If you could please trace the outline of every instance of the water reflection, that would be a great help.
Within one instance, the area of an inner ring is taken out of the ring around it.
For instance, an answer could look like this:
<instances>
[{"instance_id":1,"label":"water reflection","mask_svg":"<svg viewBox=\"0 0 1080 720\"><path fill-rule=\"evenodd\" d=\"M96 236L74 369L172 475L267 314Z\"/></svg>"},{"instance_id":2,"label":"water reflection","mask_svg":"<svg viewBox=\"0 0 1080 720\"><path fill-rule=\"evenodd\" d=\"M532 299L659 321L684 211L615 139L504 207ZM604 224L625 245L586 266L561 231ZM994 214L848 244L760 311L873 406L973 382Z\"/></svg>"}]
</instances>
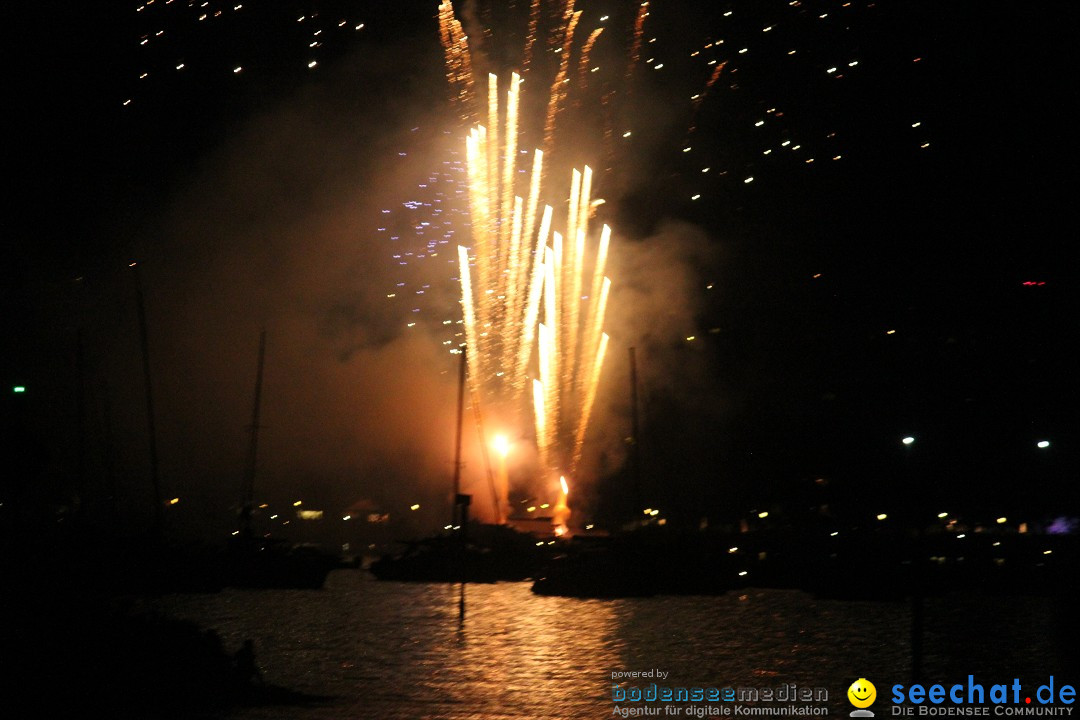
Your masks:
<instances>
[{"instance_id":1,"label":"water reflection","mask_svg":"<svg viewBox=\"0 0 1080 720\"><path fill-rule=\"evenodd\" d=\"M591 718L611 716L611 671L660 669L669 673L668 684L828 687L832 712L848 712L842 691L858 676L906 682L910 668L910 615L907 603L818 601L799 591L753 590L716 597L664 597L609 601L533 596L527 583L468 586L466 621L459 623L457 586L378 582L361 573L337 570L322 591L228 591L214 595L173 596L156 601L163 611L217 630L229 650L252 638L266 681L310 694L332 696L329 705L309 708L246 708L239 718L322 720L326 718ZM1053 649L1052 606L1043 600L952 599L933 599L927 608L926 673L940 677L974 673L1050 674L1061 660ZM1018 633L1028 639L1017 646Z\"/></svg>"}]
</instances>

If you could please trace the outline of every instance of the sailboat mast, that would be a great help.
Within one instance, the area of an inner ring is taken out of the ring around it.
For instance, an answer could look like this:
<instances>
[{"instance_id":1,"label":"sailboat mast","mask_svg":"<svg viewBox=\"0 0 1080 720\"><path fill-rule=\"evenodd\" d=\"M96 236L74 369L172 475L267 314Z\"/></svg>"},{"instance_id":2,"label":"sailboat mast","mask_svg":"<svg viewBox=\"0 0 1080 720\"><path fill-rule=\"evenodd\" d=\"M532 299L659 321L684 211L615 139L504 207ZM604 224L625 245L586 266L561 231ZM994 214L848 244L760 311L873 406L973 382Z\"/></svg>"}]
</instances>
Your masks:
<instances>
[{"instance_id":1,"label":"sailboat mast","mask_svg":"<svg viewBox=\"0 0 1080 720\"><path fill-rule=\"evenodd\" d=\"M464 407L466 376L466 345L461 345L460 350L459 381L457 411L456 443L453 480L454 501L451 521L452 525L458 524L457 520L460 491L461 463Z\"/></svg>"},{"instance_id":2,"label":"sailboat mast","mask_svg":"<svg viewBox=\"0 0 1080 720\"><path fill-rule=\"evenodd\" d=\"M629 347L629 357L631 388L632 422L630 444L632 459L632 466L635 504L634 513L641 509L642 502L641 495L641 480L638 409L638 390L636 356L635 347Z\"/></svg>"},{"instance_id":3,"label":"sailboat mast","mask_svg":"<svg viewBox=\"0 0 1080 720\"><path fill-rule=\"evenodd\" d=\"M240 514L240 530L243 535L250 536L251 530L251 517L254 499L254 481L256 472L257 446L260 416L262 383L264 363L266 332L264 328L260 334L256 382L251 423L248 428L250 435L250 440L247 459L243 481Z\"/></svg>"},{"instance_id":4,"label":"sailboat mast","mask_svg":"<svg viewBox=\"0 0 1080 720\"><path fill-rule=\"evenodd\" d=\"M151 479L154 496L154 532L160 535L164 526L163 501L160 486L155 417L150 369L147 322L143 292L138 263L131 263L134 273L143 367L144 376L149 444Z\"/></svg>"}]
</instances>

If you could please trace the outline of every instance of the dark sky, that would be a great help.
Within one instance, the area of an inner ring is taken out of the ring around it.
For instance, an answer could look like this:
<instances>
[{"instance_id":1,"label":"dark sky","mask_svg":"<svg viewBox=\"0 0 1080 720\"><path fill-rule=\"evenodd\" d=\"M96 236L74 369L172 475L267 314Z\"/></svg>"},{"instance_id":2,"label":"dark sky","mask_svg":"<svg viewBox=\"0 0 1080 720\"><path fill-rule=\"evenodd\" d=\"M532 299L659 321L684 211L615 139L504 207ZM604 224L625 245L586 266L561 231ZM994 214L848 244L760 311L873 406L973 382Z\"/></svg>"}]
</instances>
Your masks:
<instances>
[{"instance_id":1,"label":"dark sky","mask_svg":"<svg viewBox=\"0 0 1080 720\"><path fill-rule=\"evenodd\" d=\"M630 346L639 362L643 494L674 512L731 514L796 498L819 477L854 506L924 495L994 514L1018 505L1036 514L1077 509L1076 259L1071 204L1077 190L1072 122L1075 10L1063 8L920 2L684 3L654 0L633 85L621 82L631 12L617 3L585 3L584 27L612 15L595 56L612 96L612 127L632 129L597 184L618 240L613 247L613 348L592 452L597 505L625 490ZM445 351L442 320L455 314L454 269L429 259L403 269L379 225L413 227L401 202L435 190L425 187L464 132L448 106L433 2L399 4L326 2L197 4L158 2L99 11L82 3L54 4L8 24L19 29L9 95L16 128L8 133L9 251L4 269L4 396L15 475L58 504L76 488L92 500L116 489L133 510L148 499L145 405L132 262L138 261L145 294L164 493L190 498L200 518L226 516L243 470L259 329L269 332L259 486L276 503L302 496L335 511L365 497L390 510L416 500L439 507L451 469L455 359ZM482 46L491 62L509 55L524 6L486 15L494 29ZM406 330L413 309L386 300L400 282L425 289L415 333ZM729 63L694 113L691 99L710 76L709 58ZM571 113L580 134L601 119L584 98ZM597 145L566 141L565 163ZM912 453L898 443L906 433L919 437Z\"/></svg>"}]
</instances>

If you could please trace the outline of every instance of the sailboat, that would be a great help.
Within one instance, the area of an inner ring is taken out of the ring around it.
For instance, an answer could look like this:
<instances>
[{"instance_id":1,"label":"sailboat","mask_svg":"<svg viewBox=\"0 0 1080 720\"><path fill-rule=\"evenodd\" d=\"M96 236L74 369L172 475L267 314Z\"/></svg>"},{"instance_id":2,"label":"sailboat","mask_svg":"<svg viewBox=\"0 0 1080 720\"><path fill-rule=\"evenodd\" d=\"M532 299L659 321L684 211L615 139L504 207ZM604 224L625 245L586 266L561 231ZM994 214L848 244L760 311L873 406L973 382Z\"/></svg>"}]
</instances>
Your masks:
<instances>
[{"instance_id":1,"label":"sailboat","mask_svg":"<svg viewBox=\"0 0 1080 720\"><path fill-rule=\"evenodd\" d=\"M460 480L467 361L466 348L461 346L460 354L456 443L453 482L454 501L449 532L407 542L405 550L398 554L388 554L371 563L368 569L377 579L398 581L491 583L499 581L521 581L530 579L543 563L544 553L537 547L535 538L503 524L490 525L471 522L467 516L472 496L461 493Z\"/></svg>"},{"instance_id":2,"label":"sailboat","mask_svg":"<svg viewBox=\"0 0 1080 720\"><path fill-rule=\"evenodd\" d=\"M261 400L266 341L266 331L262 330L260 336L255 390L248 452L241 492L237 529L231 537L225 556L224 581L225 586L244 588L291 588L314 589L322 588L329 573L342 565L340 557L308 545L296 545L285 539L266 535L257 537L252 528L252 517L255 507L255 486L258 434L260 427Z\"/></svg>"}]
</instances>

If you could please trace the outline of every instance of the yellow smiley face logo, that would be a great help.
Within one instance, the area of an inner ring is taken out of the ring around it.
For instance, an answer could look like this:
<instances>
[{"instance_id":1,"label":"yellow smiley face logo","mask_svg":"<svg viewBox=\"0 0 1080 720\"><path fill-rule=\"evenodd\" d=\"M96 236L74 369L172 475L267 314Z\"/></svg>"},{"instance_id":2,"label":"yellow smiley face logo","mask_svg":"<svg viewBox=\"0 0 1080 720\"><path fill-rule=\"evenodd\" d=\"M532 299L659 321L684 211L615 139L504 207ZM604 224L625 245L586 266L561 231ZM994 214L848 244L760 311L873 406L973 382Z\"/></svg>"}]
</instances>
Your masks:
<instances>
[{"instance_id":1,"label":"yellow smiley face logo","mask_svg":"<svg viewBox=\"0 0 1080 720\"><path fill-rule=\"evenodd\" d=\"M848 689L847 694L849 700L853 706L860 709L870 707L876 698L876 689L874 685L864 678L860 678L853 683Z\"/></svg>"}]
</instances>

